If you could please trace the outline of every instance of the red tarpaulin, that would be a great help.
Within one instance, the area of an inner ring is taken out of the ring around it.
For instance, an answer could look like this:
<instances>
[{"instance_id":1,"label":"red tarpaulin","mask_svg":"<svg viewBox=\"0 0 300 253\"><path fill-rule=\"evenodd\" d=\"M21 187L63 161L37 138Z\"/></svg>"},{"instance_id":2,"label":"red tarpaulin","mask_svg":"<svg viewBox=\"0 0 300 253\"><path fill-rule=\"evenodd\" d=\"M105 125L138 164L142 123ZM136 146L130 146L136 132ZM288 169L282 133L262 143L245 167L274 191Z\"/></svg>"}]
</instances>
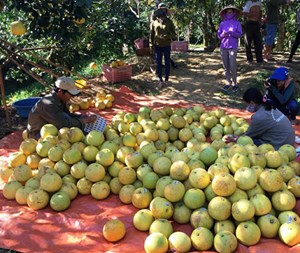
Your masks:
<instances>
[{"instance_id":1,"label":"red tarpaulin","mask_svg":"<svg viewBox=\"0 0 300 253\"><path fill-rule=\"evenodd\" d=\"M26 206L20 206L14 201L9 201L4 198L0 189L0 247L12 249L23 252L54 252L58 253L73 252L81 252L85 251L90 252L144 252L144 241L148 233L139 231L135 229L132 223L133 216L138 209L130 205L125 205L119 200L118 195L111 194L107 199L99 201L94 199L90 196L79 196L73 200L69 209L63 212L55 212L49 207L42 210L35 211ZM133 93L125 87L121 87L119 91L113 93L115 100L113 107L108 110L99 112L100 115L104 117L109 121L118 111L135 112L142 106L148 106L152 108L158 108L168 105L175 107L183 106L188 107L193 105L183 101L168 100L166 97L160 96L155 97L141 96ZM239 244L237 252L242 253L300 253L300 245L289 247L282 243L278 238L274 239L266 239L262 238L258 244L254 246L248 247ZM102 235L102 229L105 222L113 218L118 218L122 220L126 227L126 236L120 241L116 243L107 242ZM22 140L21 132L16 132L0 140L0 166L6 166L9 155L13 152L17 151ZM174 231L183 231L190 235L192 231L192 227L188 224L184 225L180 225L173 222ZM243 111L223 108L228 113L249 119L250 114ZM300 215L300 200L297 200L297 205L295 211ZM299 130L296 126L296 134L299 135ZM2 190L3 184L0 187Z\"/></svg>"}]
</instances>

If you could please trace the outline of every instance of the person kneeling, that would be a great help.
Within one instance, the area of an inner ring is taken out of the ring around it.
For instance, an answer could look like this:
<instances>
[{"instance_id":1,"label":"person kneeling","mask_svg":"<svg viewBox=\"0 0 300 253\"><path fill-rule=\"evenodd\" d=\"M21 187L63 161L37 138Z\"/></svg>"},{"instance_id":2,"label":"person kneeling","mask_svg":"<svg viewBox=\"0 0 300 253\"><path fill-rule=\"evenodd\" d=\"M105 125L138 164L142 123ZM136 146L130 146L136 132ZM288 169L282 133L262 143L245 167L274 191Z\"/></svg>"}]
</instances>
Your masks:
<instances>
[{"instance_id":1,"label":"person kneeling","mask_svg":"<svg viewBox=\"0 0 300 253\"><path fill-rule=\"evenodd\" d=\"M300 109L300 105L294 97L295 83L293 79L289 77L289 73L287 68L283 67L280 67L275 69L272 75L265 81L266 93L267 97L271 100L271 104L275 107L279 109L282 113L289 117L290 120L293 125L296 124L296 117Z\"/></svg>"},{"instance_id":2,"label":"person kneeling","mask_svg":"<svg viewBox=\"0 0 300 253\"><path fill-rule=\"evenodd\" d=\"M277 151L282 145L287 144L294 145L295 137L294 130L288 118L279 110L274 107L271 103L271 101L264 96L262 94L257 88L250 88L245 91L243 96L243 100L247 103L247 110L252 113L253 113L249 127L244 135L251 137L256 145L258 146L265 143L271 144ZM229 142L234 142L238 140L238 136L230 136L224 141Z\"/></svg>"}]
</instances>

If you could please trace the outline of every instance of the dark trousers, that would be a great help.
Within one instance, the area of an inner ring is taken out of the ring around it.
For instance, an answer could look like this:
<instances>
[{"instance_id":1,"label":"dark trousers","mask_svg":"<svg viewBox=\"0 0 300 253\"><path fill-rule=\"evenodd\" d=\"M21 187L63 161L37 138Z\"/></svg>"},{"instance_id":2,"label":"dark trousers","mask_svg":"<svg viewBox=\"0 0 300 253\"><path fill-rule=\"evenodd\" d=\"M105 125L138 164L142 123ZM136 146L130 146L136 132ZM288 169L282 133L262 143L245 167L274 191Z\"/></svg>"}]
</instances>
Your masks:
<instances>
[{"instance_id":1,"label":"dark trousers","mask_svg":"<svg viewBox=\"0 0 300 253\"><path fill-rule=\"evenodd\" d=\"M291 120L295 120L297 115L299 112L300 108L300 104L294 99L293 99L289 101L285 104L282 104L277 101L278 100L273 99L272 101L272 105L278 109L284 114L290 118Z\"/></svg>"},{"instance_id":2,"label":"dark trousers","mask_svg":"<svg viewBox=\"0 0 300 253\"><path fill-rule=\"evenodd\" d=\"M263 48L261 31L260 30L261 26L259 22L260 21L246 21L245 26L245 43L247 60L249 61L253 61L253 57L251 47L253 41L256 59L257 62L261 62L263 61L262 52Z\"/></svg>"},{"instance_id":3,"label":"dark trousers","mask_svg":"<svg viewBox=\"0 0 300 253\"><path fill-rule=\"evenodd\" d=\"M163 81L162 74L162 59L164 56L165 66L165 81L168 81L170 72L170 60L171 50L171 46L161 47L160 47L156 45L155 48L155 52L156 68L156 72L160 81Z\"/></svg>"},{"instance_id":4,"label":"dark trousers","mask_svg":"<svg viewBox=\"0 0 300 253\"><path fill-rule=\"evenodd\" d=\"M300 31L298 30L295 40L291 49L290 56L289 55L289 60L292 60L292 58L294 55L297 49L300 44Z\"/></svg>"}]
</instances>

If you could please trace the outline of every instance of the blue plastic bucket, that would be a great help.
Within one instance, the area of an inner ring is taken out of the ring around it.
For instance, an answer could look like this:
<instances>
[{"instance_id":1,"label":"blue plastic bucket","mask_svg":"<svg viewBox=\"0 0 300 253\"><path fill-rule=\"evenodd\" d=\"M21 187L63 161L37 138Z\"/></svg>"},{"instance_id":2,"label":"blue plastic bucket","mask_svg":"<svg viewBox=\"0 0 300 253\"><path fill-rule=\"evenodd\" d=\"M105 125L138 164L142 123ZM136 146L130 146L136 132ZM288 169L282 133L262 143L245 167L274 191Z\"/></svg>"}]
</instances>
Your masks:
<instances>
[{"instance_id":1,"label":"blue plastic bucket","mask_svg":"<svg viewBox=\"0 0 300 253\"><path fill-rule=\"evenodd\" d=\"M29 98L16 101L11 105L15 108L16 108L17 113L23 118L27 118L31 109L36 103L37 102L42 98L40 97L31 97Z\"/></svg>"}]
</instances>

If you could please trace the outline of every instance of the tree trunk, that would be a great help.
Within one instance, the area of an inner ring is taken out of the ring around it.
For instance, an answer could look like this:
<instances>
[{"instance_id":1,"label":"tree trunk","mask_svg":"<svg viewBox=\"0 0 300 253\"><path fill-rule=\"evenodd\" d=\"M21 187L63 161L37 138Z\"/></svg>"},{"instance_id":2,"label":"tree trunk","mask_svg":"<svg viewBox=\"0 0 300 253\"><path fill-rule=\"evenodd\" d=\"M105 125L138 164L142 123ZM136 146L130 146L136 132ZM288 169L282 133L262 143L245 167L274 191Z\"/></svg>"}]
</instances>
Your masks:
<instances>
[{"instance_id":1,"label":"tree trunk","mask_svg":"<svg viewBox=\"0 0 300 253\"><path fill-rule=\"evenodd\" d=\"M276 48L279 51L284 51L284 47L285 31L285 24L283 20L282 15L279 20L278 31L278 35L277 39L278 37Z\"/></svg>"},{"instance_id":2,"label":"tree trunk","mask_svg":"<svg viewBox=\"0 0 300 253\"><path fill-rule=\"evenodd\" d=\"M191 28L192 22L191 22L186 26L185 35L185 41L189 41L190 40Z\"/></svg>"},{"instance_id":3,"label":"tree trunk","mask_svg":"<svg viewBox=\"0 0 300 253\"><path fill-rule=\"evenodd\" d=\"M203 16L202 19L201 29L203 33L204 42L205 50L211 52L213 52L216 47L217 47L217 43L216 30L214 25L213 22L211 11L209 8L205 8L205 11Z\"/></svg>"}]
</instances>

